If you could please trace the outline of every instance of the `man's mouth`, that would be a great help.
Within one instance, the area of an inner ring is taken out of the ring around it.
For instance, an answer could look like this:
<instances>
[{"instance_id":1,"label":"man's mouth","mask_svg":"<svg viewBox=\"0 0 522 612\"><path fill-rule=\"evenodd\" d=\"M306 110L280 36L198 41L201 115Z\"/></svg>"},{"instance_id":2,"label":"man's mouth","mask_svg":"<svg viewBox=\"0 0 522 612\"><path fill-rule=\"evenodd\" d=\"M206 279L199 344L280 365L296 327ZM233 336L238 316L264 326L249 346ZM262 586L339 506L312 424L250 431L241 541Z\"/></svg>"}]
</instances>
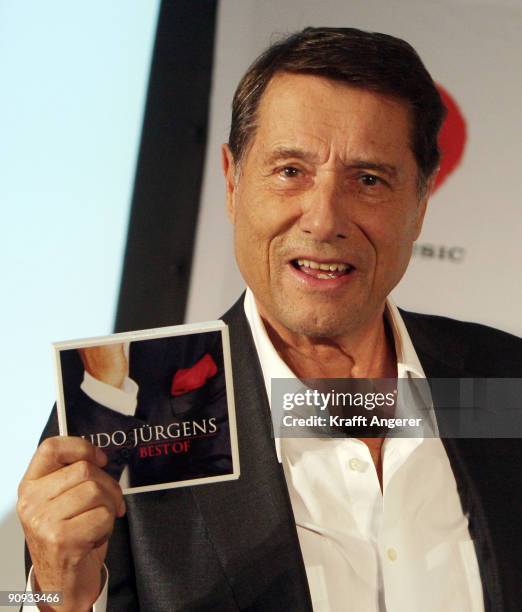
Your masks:
<instances>
[{"instance_id":1,"label":"man's mouth","mask_svg":"<svg viewBox=\"0 0 522 612\"><path fill-rule=\"evenodd\" d=\"M318 279L327 280L339 278L347 275L355 269L351 264L340 262L319 262L308 259L296 259L291 261L293 267L303 273Z\"/></svg>"}]
</instances>

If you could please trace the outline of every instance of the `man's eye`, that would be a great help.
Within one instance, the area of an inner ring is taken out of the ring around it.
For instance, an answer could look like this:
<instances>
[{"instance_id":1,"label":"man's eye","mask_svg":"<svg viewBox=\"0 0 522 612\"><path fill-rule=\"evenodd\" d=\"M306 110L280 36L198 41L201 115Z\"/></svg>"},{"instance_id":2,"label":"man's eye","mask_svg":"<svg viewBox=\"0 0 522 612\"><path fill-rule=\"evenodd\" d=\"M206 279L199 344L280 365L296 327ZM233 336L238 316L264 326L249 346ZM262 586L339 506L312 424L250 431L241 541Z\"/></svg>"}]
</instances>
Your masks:
<instances>
[{"instance_id":1,"label":"man's eye","mask_svg":"<svg viewBox=\"0 0 522 612\"><path fill-rule=\"evenodd\" d=\"M370 174L365 174L360 177L360 179L361 183L365 186L372 187L377 185L381 182L380 178L374 175Z\"/></svg>"},{"instance_id":2,"label":"man's eye","mask_svg":"<svg viewBox=\"0 0 522 612\"><path fill-rule=\"evenodd\" d=\"M285 178L294 178L298 176L300 172L297 168L290 166L289 166L282 168L280 171L280 175L284 177Z\"/></svg>"}]
</instances>

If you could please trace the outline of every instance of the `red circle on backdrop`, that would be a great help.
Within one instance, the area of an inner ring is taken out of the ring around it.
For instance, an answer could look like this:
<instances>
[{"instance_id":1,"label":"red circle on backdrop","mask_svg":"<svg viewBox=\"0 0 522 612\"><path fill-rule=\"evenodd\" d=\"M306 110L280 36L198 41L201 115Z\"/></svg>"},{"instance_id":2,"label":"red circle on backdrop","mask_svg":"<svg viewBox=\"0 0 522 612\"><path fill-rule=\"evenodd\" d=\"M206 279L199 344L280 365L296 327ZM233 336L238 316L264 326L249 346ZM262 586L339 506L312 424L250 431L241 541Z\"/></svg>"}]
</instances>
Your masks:
<instances>
[{"instance_id":1,"label":"red circle on backdrop","mask_svg":"<svg viewBox=\"0 0 522 612\"><path fill-rule=\"evenodd\" d=\"M467 134L466 122L462 113L455 100L448 91L439 84L437 84L437 88L447 109L447 115L440 131L438 141L441 154L441 160L440 169L434 185L435 192L451 173L453 173L460 163L465 149Z\"/></svg>"}]
</instances>

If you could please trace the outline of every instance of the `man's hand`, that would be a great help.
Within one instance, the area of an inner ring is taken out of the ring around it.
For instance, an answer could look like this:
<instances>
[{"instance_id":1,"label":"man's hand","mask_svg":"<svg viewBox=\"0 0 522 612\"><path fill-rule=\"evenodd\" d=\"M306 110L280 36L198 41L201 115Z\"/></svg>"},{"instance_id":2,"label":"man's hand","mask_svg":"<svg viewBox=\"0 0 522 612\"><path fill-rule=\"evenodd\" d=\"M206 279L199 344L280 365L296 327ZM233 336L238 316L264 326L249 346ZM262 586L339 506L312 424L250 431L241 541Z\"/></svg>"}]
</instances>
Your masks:
<instances>
[{"instance_id":1,"label":"man's hand","mask_svg":"<svg viewBox=\"0 0 522 612\"><path fill-rule=\"evenodd\" d=\"M23 527L31 557L38 590L62 591L63 595L63 605L56 609L61 612L89 610L101 591L101 571L107 551L107 543L113 529L115 517L122 517L126 511L120 485L100 468L108 462L105 453L82 438L60 436L47 439L39 446L20 484L17 511ZM54 610L50 606L40 610Z\"/></svg>"},{"instance_id":2,"label":"man's hand","mask_svg":"<svg viewBox=\"0 0 522 612\"><path fill-rule=\"evenodd\" d=\"M124 347L122 343L78 349L81 358L85 369L90 375L104 383L108 384L117 388L121 388L124 380L128 373L128 362L124 352Z\"/></svg>"}]
</instances>

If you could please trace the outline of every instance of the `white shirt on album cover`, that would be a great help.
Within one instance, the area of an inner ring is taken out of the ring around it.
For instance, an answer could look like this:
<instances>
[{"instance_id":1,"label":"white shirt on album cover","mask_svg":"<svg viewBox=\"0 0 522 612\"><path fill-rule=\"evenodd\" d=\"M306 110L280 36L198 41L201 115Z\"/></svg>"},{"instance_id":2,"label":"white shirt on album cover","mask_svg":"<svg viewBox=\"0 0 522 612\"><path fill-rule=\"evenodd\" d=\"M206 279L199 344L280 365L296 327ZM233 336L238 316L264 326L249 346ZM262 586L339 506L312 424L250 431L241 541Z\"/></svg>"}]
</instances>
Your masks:
<instances>
[{"instance_id":1,"label":"white shirt on album cover","mask_svg":"<svg viewBox=\"0 0 522 612\"><path fill-rule=\"evenodd\" d=\"M453 473L442 442L437 437L387 438L382 446L383 486L382 492L368 446L354 438L286 438L275 439L277 455L283 466L306 570L314 612L340 612L346 610L347 602L355 602L359 612L484 612L481 580L473 542L470 537L467 518L463 513ZM257 309L252 292L248 288L244 306L260 361L269 400L271 378L296 378L279 356L269 339ZM424 379L424 373L398 309L389 299L386 305L386 316L393 333L399 378ZM86 375L81 387L92 399L103 405L129 415L135 414L137 387L129 378L115 395L113 389ZM437 431L431 400L425 392L408 400L427 404L416 408L431 419L431 431ZM93 612L106 612L108 580L106 576L103 589L93 608ZM29 592L32 586L32 569L26 586ZM23 610L37 610L34 606Z\"/></svg>"}]
</instances>

